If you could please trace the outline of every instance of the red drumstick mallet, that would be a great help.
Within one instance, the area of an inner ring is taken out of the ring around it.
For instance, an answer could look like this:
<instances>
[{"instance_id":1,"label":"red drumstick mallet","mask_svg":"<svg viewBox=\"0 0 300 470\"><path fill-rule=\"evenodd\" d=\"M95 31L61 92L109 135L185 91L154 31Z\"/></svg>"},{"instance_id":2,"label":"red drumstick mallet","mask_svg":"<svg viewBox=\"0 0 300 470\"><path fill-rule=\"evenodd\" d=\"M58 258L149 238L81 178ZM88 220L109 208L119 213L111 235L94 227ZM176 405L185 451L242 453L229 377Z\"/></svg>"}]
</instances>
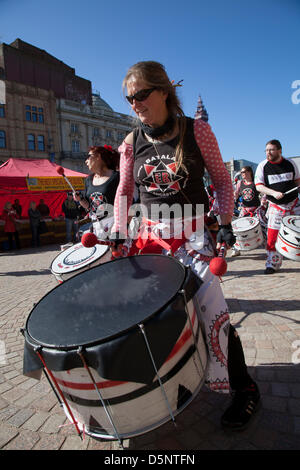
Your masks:
<instances>
[{"instance_id":1,"label":"red drumstick mallet","mask_svg":"<svg viewBox=\"0 0 300 470\"><path fill-rule=\"evenodd\" d=\"M113 242L109 241L99 240L95 234L90 232L88 232L82 235L81 242L83 246L89 248L95 246L96 244L113 246L114 244Z\"/></svg>"},{"instance_id":2,"label":"red drumstick mallet","mask_svg":"<svg viewBox=\"0 0 300 470\"><path fill-rule=\"evenodd\" d=\"M211 272L215 275L219 277L223 276L227 271L227 263L225 259L226 249L226 245L227 244L223 243L219 251L219 253L217 257L213 258L210 262L209 267Z\"/></svg>"},{"instance_id":3,"label":"red drumstick mallet","mask_svg":"<svg viewBox=\"0 0 300 470\"><path fill-rule=\"evenodd\" d=\"M74 193L75 192L76 192L74 188L69 180L64 173L64 168L60 166L56 169L56 170L59 175L63 176L63 177Z\"/></svg>"}]
</instances>

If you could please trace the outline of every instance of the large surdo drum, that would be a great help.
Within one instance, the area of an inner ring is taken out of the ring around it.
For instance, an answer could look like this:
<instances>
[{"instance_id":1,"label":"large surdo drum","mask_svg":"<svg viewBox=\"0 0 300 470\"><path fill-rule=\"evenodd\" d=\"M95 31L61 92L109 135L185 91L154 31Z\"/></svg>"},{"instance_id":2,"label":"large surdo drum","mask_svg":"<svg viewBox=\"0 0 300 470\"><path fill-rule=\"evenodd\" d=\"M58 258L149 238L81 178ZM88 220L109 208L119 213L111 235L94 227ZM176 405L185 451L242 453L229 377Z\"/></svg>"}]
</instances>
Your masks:
<instances>
[{"instance_id":1,"label":"large surdo drum","mask_svg":"<svg viewBox=\"0 0 300 470\"><path fill-rule=\"evenodd\" d=\"M24 374L40 378L42 369L45 372L68 417L79 433L84 432L95 438L114 439L119 440L147 432L172 419L191 402L203 384L207 360L207 353L198 320L196 294L202 282L191 271L174 258L161 255L142 255L118 259L96 267L75 276L56 287L40 300L30 313L23 331L25 337L24 360Z\"/></svg>"}]
</instances>

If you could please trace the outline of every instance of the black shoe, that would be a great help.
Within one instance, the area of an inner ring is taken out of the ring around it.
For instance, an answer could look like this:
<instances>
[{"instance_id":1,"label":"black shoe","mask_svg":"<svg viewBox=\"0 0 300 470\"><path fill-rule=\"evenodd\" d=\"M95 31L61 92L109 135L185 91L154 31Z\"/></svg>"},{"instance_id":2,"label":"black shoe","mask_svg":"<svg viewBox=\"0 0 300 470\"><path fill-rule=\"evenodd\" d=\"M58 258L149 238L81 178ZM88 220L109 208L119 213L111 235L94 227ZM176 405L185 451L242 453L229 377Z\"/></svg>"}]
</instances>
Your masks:
<instances>
[{"instance_id":1,"label":"black shoe","mask_svg":"<svg viewBox=\"0 0 300 470\"><path fill-rule=\"evenodd\" d=\"M249 424L251 419L255 413L259 408L261 403L259 390L257 386L254 382L250 387L241 391L234 392L232 403L223 415L221 419L221 423L224 428L229 429L235 431L240 431L245 429Z\"/></svg>"},{"instance_id":2,"label":"black shoe","mask_svg":"<svg viewBox=\"0 0 300 470\"><path fill-rule=\"evenodd\" d=\"M273 274L275 273L275 269L270 267L267 267L264 272L264 274Z\"/></svg>"}]
</instances>

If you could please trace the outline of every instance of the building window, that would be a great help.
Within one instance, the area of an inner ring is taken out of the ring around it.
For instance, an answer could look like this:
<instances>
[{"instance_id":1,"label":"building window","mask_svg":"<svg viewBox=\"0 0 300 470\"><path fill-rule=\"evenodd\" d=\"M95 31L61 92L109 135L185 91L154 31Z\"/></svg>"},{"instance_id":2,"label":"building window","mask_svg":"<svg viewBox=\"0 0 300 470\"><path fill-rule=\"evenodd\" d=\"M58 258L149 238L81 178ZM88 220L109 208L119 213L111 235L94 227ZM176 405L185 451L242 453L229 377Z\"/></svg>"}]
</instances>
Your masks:
<instances>
[{"instance_id":1,"label":"building window","mask_svg":"<svg viewBox=\"0 0 300 470\"><path fill-rule=\"evenodd\" d=\"M95 137L99 137L100 135L100 129L98 128L94 128L93 132L93 136Z\"/></svg>"},{"instance_id":2,"label":"building window","mask_svg":"<svg viewBox=\"0 0 300 470\"><path fill-rule=\"evenodd\" d=\"M33 134L29 134L27 137L28 145L28 150L35 150L35 136Z\"/></svg>"},{"instance_id":3,"label":"building window","mask_svg":"<svg viewBox=\"0 0 300 470\"><path fill-rule=\"evenodd\" d=\"M70 126L71 132L71 133L76 134L78 134L79 128L78 129L78 124L73 123L72 122Z\"/></svg>"},{"instance_id":4,"label":"building window","mask_svg":"<svg viewBox=\"0 0 300 470\"><path fill-rule=\"evenodd\" d=\"M108 138L112 138L112 131L111 130L107 130L106 133L106 137Z\"/></svg>"},{"instance_id":5,"label":"building window","mask_svg":"<svg viewBox=\"0 0 300 470\"><path fill-rule=\"evenodd\" d=\"M26 105L25 108L25 117L26 121L44 123L44 117L43 108L40 107L38 108L35 106Z\"/></svg>"},{"instance_id":6,"label":"building window","mask_svg":"<svg viewBox=\"0 0 300 470\"><path fill-rule=\"evenodd\" d=\"M72 152L77 153L75 152L80 152L80 141L76 140L72 140Z\"/></svg>"},{"instance_id":7,"label":"building window","mask_svg":"<svg viewBox=\"0 0 300 470\"><path fill-rule=\"evenodd\" d=\"M42 135L38 135L38 150L41 151L45 151L45 147L44 136Z\"/></svg>"},{"instance_id":8,"label":"building window","mask_svg":"<svg viewBox=\"0 0 300 470\"><path fill-rule=\"evenodd\" d=\"M4 117L3 118L5 117L5 106L4 104L0 104L0 117Z\"/></svg>"},{"instance_id":9,"label":"building window","mask_svg":"<svg viewBox=\"0 0 300 470\"><path fill-rule=\"evenodd\" d=\"M0 148L6 148L6 135L5 131L1 130L0 131Z\"/></svg>"}]
</instances>

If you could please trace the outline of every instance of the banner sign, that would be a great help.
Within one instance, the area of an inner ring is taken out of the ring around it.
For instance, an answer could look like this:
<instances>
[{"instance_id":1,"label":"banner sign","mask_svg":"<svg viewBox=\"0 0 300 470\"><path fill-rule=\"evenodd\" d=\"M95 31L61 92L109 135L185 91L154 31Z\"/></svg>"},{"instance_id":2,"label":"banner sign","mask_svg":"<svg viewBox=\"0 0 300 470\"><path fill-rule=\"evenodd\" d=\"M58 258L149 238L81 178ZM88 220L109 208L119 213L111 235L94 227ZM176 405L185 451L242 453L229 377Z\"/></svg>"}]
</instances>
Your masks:
<instances>
[{"instance_id":1,"label":"banner sign","mask_svg":"<svg viewBox=\"0 0 300 470\"><path fill-rule=\"evenodd\" d=\"M63 177L26 177L27 186L28 190L33 191L64 191L71 190L70 186L67 183ZM67 177L70 182L74 188L74 189L79 191L84 190L84 183L85 177Z\"/></svg>"}]
</instances>

